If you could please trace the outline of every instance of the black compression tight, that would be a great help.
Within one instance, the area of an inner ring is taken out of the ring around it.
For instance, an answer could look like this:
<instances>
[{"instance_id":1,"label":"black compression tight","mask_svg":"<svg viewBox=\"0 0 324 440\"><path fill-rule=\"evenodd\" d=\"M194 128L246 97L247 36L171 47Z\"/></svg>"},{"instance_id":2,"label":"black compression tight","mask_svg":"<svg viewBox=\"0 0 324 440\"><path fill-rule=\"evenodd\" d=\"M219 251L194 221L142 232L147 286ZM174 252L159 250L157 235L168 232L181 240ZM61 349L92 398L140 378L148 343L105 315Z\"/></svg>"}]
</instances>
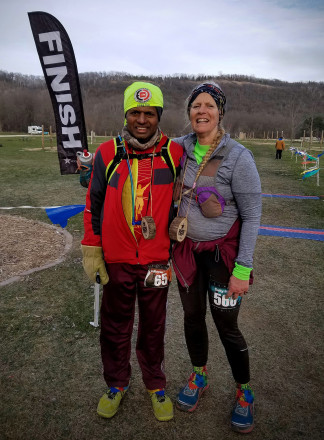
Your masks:
<instances>
[{"instance_id":1,"label":"black compression tight","mask_svg":"<svg viewBox=\"0 0 324 440\"><path fill-rule=\"evenodd\" d=\"M220 255L215 262L215 252L203 252L195 255L197 266L197 274L193 283L189 288L189 292L178 283L179 290L184 311L184 324L185 336L188 350L191 361L194 366L202 366L206 365L208 357L208 333L206 323L207 293L209 298L211 313L232 370L234 380L239 383L246 383L250 381L249 366L249 358L247 345L241 331L239 330L237 320L240 306L237 304L233 307L218 307L217 303L218 298L210 287L211 280L214 280L217 285L227 286L230 275ZM229 299L225 304L229 304Z\"/></svg>"}]
</instances>

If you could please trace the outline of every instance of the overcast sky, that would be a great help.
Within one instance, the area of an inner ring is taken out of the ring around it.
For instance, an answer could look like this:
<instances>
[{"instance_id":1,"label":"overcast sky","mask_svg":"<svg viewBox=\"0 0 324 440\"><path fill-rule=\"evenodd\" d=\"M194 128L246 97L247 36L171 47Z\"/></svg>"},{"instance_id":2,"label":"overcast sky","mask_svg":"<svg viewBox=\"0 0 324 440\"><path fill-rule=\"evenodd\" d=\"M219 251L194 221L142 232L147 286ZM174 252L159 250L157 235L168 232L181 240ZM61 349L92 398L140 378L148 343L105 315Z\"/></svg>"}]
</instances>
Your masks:
<instances>
[{"instance_id":1,"label":"overcast sky","mask_svg":"<svg viewBox=\"0 0 324 440\"><path fill-rule=\"evenodd\" d=\"M65 28L73 45L79 72L116 71L139 75L172 75L177 73L192 74L200 73L209 75L232 74L252 75L259 78L277 79L290 82L301 81L324 81L324 0L86 0L0 0L0 70L35 75L42 75L41 69L27 14L32 11L43 11L54 15Z\"/></svg>"}]
</instances>

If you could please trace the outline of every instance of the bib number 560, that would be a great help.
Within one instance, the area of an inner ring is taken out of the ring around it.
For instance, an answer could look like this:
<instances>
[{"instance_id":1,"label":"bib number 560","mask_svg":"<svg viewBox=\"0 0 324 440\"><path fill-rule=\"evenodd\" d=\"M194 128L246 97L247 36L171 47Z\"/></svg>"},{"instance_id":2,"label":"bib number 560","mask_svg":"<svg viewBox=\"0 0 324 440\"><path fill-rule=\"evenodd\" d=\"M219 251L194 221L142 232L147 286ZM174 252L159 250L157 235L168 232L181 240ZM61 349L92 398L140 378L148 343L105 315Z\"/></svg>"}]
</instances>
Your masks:
<instances>
[{"instance_id":1,"label":"bib number 560","mask_svg":"<svg viewBox=\"0 0 324 440\"><path fill-rule=\"evenodd\" d=\"M237 303L237 299L230 298L226 298L224 294L221 294L216 291L214 293L214 304L217 306L221 306L226 308L229 307L235 307Z\"/></svg>"}]
</instances>

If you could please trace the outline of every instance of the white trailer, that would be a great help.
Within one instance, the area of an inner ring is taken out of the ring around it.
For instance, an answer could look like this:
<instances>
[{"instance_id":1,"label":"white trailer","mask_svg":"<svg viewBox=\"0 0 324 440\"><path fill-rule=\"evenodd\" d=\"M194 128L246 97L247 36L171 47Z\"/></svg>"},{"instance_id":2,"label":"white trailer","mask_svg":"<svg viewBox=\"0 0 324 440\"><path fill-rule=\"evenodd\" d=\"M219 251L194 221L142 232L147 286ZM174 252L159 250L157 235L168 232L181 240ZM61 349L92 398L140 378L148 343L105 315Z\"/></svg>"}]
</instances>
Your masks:
<instances>
[{"instance_id":1,"label":"white trailer","mask_svg":"<svg viewBox=\"0 0 324 440\"><path fill-rule=\"evenodd\" d=\"M28 126L28 134L40 134L41 136L42 132L42 127L40 126Z\"/></svg>"}]
</instances>

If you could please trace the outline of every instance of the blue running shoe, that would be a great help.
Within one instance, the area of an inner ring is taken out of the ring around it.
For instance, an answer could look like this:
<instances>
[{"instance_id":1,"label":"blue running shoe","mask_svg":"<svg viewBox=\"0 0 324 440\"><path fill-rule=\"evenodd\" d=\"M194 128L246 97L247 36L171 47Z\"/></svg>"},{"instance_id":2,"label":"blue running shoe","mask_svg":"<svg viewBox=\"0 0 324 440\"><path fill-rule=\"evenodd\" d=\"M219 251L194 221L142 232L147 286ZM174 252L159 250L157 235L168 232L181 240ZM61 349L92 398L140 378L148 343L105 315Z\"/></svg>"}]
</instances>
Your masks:
<instances>
[{"instance_id":1,"label":"blue running shoe","mask_svg":"<svg viewBox=\"0 0 324 440\"><path fill-rule=\"evenodd\" d=\"M207 383L207 371L205 366L200 368L202 375L194 371L199 369L195 368L188 381L188 382L178 395L176 399L176 404L177 408L183 411L189 412L193 412L196 408L199 400L203 392L209 388L209 386Z\"/></svg>"},{"instance_id":2,"label":"blue running shoe","mask_svg":"<svg viewBox=\"0 0 324 440\"><path fill-rule=\"evenodd\" d=\"M233 430L242 433L248 433L252 431L254 427L254 394L249 384L245 384L243 385L239 385L236 391L236 398L231 418L231 426Z\"/></svg>"}]
</instances>

